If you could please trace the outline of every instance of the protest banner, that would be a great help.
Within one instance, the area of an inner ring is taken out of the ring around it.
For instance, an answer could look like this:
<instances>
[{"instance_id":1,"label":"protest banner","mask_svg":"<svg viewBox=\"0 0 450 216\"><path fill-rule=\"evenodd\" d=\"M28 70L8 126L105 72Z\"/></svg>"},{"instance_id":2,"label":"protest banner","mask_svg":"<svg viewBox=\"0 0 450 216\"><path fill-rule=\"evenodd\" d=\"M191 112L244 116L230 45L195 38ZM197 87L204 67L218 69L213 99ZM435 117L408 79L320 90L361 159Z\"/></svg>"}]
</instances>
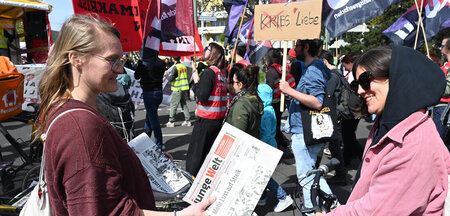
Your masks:
<instances>
[{"instance_id":1,"label":"protest banner","mask_svg":"<svg viewBox=\"0 0 450 216\"><path fill-rule=\"evenodd\" d=\"M255 6L254 31L254 40L258 41L269 40L284 40L283 53L282 80L286 80L287 52L287 40L308 39L314 39L320 37L322 13L322 0L309 0L311 1L293 2L287 4L283 3L279 4L257 5ZM285 96L282 92L280 103L280 112L283 112L285 108L284 105Z\"/></svg>"},{"instance_id":2,"label":"protest banner","mask_svg":"<svg viewBox=\"0 0 450 216\"><path fill-rule=\"evenodd\" d=\"M322 0L313 0L315 1L292 2L289 4L278 4L256 5L255 8L255 21L254 28L255 34L254 38L256 41L271 40L285 40L308 39L320 38L322 11Z\"/></svg>"},{"instance_id":3,"label":"protest banner","mask_svg":"<svg viewBox=\"0 0 450 216\"><path fill-rule=\"evenodd\" d=\"M91 13L97 14L104 19L112 22L115 27L121 32L121 36L120 40L124 51L127 52L140 50L142 47L144 24L149 2L148 0L131 0L127 1L119 0L99 0L95 1L87 0L72 0L74 12L77 16L79 14L81 15Z\"/></svg>"},{"instance_id":4,"label":"protest banner","mask_svg":"<svg viewBox=\"0 0 450 216\"><path fill-rule=\"evenodd\" d=\"M190 189L183 200L191 204L200 202L211 196L216 197L216 201L208 208L207 213L212 216L233 215L251 215L277 165L282 155L282 152L225 122L211 149L195 179Z\"/></svg>"},{"instance_id":5,"label":"protest banner","mask_svg":"<svg viewBox=\"0 0 450 216\"><path fill-rule=\"evenodd\" d=\"M28 106L28 104L33 103L39 103L40 101L38 89L38 85L43 74L44 74L46 65L44 64L29 64L27 65L15 65L18 71L22 73L24 76L24 91L23 96L24 100L22 104L22 110L28 111L32 112L35 111L32 107Z\"/></svg>"},{"instance_id":6,"label":"protest banner","mask_svg":"<svg viewBox=\"0 0 450 216\"><path fill-rule=\"evenodd\" d=\"M165 156L161 149L150 139L146 133L143 133L138 136L129 142L128 144L133 150L139 158L152 186L152 190L160 192L167 194L173 194L183 190L190 186L190 182L187 178L179 168L175 166L171 160Z\"/></svg>"}]
</instances>

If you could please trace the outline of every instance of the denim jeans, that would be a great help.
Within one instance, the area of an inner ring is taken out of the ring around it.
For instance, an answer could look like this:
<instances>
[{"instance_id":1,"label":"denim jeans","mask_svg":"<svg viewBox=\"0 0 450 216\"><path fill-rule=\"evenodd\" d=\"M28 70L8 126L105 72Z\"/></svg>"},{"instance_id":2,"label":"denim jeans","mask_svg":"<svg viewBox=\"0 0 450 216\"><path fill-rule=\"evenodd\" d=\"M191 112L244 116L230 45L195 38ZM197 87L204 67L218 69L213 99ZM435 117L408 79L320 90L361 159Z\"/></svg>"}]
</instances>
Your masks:
<instances>
[{"instance_id":1,"label":"denim jeans","mask_svg":"<svg viewBox=\"0 0 450 216\"><path fill-rule=\"evenodd\" d=\"M144 91L143 94L144 103L146 110L146 118L144 128L145 131L148 131L148 135L151 136L152 131L154 132L155 140L155 144L161 147L163 142L161 128L159 119L157 111L160 104L161 104L163 96L162 91L163 90L156 90L154 91Z\"/></svg>"},{"instance_id":2,"label":"denim jeans","mask_svg":"<svg viewBox=\"0 0 450 216\"><path fill-rule=\"evenodd\" d=\"M266 188L270 190L269 191L273 194L277 196L275 197L280 200L283 199L285 199L287 195L284 189L272 178L271 177L268 183ZM263 192L261 199L264 199L266 196L266 191Z\"/></svg>"},{"instance_id":3,"label":"denim jeans","mask_svg":"<svg viewBox=\"0 0 450 216\"><path fill-rule=\"evenodd\" d=\"M190 119L190 115L188 107L186 101L186 97L188 93L189 90L185 90L187 91L172 91L171 98L170 109L169 118L169 122L174 122L175 120L175 114L179 104L180 104L184 113L185 119L185 121L189 121Z\"/></svg>"},{"instance_id":4,"label":"denim jeans","mask_svg":"<svg viewBox=\"0 0 450 216\"><path fill-rule=\"evenodd\" d=\"M447 128L447 127L443 125L441 119L440 119L446 107L447 106L437 106L433 107L433 116L432 118L434 123L435 123L437 130L439 133L442 139L444 139L445 132Z\"/></svg>"},{"instance_id":5,"label":"denim jeans","mask_svg":"<svg viewBox=\"0 0 450 216\"><path fill-rule=\"evenodd\" d=\"M296 164L297 177L299 180L303 178L308 171L314 168L319 152L323 148L324 144L317 144L309 146L306 146L303 134L292 134L291 138L292 140L292 150L295 158ZM299 182L303 189L303 197L305 202L304 204L306 208L312 208L312 204L311 200L310 191L313 181L314 176L312 175ZM319 182L320 188L322 190L326 193L331 194L331 190L326 181L322 176Z\"/></svg>"}]
</instances>

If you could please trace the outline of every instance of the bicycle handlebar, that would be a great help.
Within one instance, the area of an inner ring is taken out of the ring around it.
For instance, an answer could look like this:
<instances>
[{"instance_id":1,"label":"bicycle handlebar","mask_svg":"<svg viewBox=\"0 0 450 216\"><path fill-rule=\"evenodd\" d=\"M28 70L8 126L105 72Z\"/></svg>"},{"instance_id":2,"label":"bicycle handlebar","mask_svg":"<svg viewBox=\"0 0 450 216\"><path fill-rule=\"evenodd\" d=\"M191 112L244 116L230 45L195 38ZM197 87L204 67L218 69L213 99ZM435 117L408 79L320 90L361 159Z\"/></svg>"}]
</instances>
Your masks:
<instances>
[{"instance_id":1,"label":"bicycle handlebar","mask_svg":"<svg viewBox=\"0 0 450 216\"><path fill-rule=\"evenodd\" d=\"M334 169L334 167L335 167L340 164L339 160L335 159L337 158L332 158L327 164L321 165L320 165L318 169L314 169L307 172L305 177L302 180L314 174L314 180L310 190L311 200L313 206L312 210L316 213L320 212L322 211L321 207L317 202L317 198L318 196L322 197L326 199L334 199L335 197L334 195L330 195L321 190L320 187L319 182L321 177Z\"/></svg>"}]
</instances>

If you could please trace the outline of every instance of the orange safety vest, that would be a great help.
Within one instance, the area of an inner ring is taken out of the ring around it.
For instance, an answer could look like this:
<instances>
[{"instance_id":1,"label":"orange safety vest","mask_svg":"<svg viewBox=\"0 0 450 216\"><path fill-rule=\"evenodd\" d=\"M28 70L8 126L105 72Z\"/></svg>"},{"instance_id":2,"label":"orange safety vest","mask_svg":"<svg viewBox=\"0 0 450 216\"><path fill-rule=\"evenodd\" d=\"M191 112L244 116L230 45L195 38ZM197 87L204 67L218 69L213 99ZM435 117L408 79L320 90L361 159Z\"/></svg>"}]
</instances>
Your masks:
<instances>
[{"instance_id":1,"label":"orange safety vest","mask_svg":"<svg viewBox=\"0 0 450 216\"><path fill-rule=\"evenodd\" d=\"M281 89L280 91L279 85L282 73L282 66L276 63L271 64L268 68L273 67L280 75L280 77L275 80L274 84L273 97L276 98L280 97L281 95ZM290 87L294 87L296 83L295 84L295 79L291 74L289 70L287 70L286 73L286 81L289 83Z\"/></svg>"},{"instance_id":2,"label":"orange safety vest","mask_svg":"<svg viewBox=\"0 0 450 216\"><path fill-rule=\"evenodd\" d=\"M226 114L228 97L227 96L227 91L225 86L226 78L226 74L220 69L214 66L209 66L214 71L215 75L215 85L211 93L207 102L199 102L197 108L197 116L208 119L223 119Z\"/></svg>"}]
</instances>

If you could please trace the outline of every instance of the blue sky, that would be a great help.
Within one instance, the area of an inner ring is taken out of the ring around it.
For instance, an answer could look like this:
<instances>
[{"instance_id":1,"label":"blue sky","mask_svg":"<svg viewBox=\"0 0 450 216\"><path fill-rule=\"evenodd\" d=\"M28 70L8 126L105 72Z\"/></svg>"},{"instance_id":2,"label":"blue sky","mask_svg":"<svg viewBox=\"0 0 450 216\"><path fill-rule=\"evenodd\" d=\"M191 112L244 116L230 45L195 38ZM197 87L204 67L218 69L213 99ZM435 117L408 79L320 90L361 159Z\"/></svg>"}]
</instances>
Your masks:
<instances>
[{"instance_id":1,"label":"blue sky","mask_svg":"<svg viewBox=\"0 0 450 216\"><path fill-rule=\"evenodd\" d=\"M50 14L49 15L49 19L52 30L59 31L62 25L66 19L73 15L73 11L72 0L44 0L42 1L53 6L53 8Z\"/></svg>"}]
</instances>

